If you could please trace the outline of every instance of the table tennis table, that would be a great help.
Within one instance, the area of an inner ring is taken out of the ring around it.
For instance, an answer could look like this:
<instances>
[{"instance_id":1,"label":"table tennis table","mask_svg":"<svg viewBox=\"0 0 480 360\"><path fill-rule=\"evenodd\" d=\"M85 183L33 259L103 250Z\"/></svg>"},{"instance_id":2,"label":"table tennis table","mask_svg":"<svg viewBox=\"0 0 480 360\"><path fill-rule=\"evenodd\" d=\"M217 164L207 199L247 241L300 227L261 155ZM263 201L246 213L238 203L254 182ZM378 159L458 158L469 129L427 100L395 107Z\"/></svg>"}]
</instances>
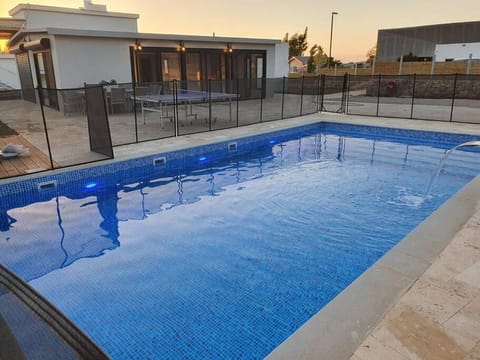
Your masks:
<instances>
[{"instance_id":1,"label":"table tennis table","mask_svg":"<svg viewBox=\"0 0 480 360\"><path fill-rule=\"evenodd\" d=\"M182 104L184 107L185 119L192 117L196 120L198 114L193 113L193 103L207 103L210 101L228 101L229 105L229 120L232 121L232 100L239 98L239 94L216 92L186 90L182 89L177 91L177 93L153 95L147 95L135 96L135 101L141 104L143 123L146 124L145 113L147 111L156 112L160 113L160 118L161 128L163 128L164 117L171 119L173 117L168 115L167 106L177 104Z\"/></svg>"}]
</instances>

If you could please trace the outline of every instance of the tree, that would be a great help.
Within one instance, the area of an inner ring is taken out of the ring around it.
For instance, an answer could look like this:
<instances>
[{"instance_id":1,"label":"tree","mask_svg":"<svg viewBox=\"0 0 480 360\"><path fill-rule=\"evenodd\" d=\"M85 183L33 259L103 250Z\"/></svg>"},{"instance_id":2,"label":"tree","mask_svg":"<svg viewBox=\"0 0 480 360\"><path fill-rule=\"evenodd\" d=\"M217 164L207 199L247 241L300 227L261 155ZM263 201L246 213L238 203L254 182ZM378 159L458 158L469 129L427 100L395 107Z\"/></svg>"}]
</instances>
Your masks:
<instances>
[{"instance_id":1,"label":"tree","mask_svg":"<svg viewBox=\"0 0 480 360\"><path fill-rule=\"evenodd\" d=\"M377 45L375 45L371 48L370 48L366 54L367 59L366 62L371 65L372 65L376 56L377 49Z\"/></svg>"},{"instance_id":2,"label":"tree","mask_svg":"<svg viewBox=\"0 0 480 360\"><path fill-rule=\"evenodd\" d=\"M340 66L342 64L341 60L333 58L334 57L330 57L328 63L330 67L334 67L335 65ZM328 60L328 57L327 58Z\"/></svg>"},{"instance_id":3,"label":"tree","mask_svg":"<svg viewBox=\"0 0 480 360\"><path fill-rule=\"evenodd\" d=\"M307 72L309 73L313 73L316 71L317 65L315 61L315 57L319 51L319 50L323 52L323 50L316 44L311 47L310 52L309 58L307 64Z\"/></svg>"},{"instance_id":4,"label":"tree","mask_svg":"<svg viewBox=\"0 0 480 360\"><path fill-rule=\"evenodd\" d=\"M285 35L283 39L284 42L288 43L289 47L289 58L293 57L294 56L302 56L304 52L305 51L306 51L308 47L307 38L308 27L306 27L304 32L305 33L301 34L296 33L289 38L289 34L287 32Z\"/></svg>"},{"instance_id":5,"label":"tree","mask_svg":"<svg viewBox=\"0 0 480 360\"><path fill-rule=\"evenodd\" d=\"M322 47L319 47L319 49L316 54L315 57L315 63L318 69L319 68L323 68L327 66L328 64L328 58L327 54L325 54Z\"/></svg>"}]
</instances>

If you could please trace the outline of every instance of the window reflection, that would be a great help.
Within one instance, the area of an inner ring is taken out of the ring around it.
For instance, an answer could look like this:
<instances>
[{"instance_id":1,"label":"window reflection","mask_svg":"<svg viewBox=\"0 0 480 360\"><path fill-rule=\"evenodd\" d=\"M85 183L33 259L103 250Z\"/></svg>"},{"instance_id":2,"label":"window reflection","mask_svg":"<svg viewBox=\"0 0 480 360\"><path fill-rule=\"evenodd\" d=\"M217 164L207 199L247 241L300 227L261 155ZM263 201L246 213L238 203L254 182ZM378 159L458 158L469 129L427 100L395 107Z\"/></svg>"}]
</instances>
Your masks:
<instances>
[{"instance_id":1,"label":"window reflection","mask_svg":"<svg viewBox=\"0 0 480 360\"><path fill-rule=\"evenodd\" d=\"M162 52L161 55L162 80L165 82L175 80L181 80L180 69L180 56L178 52Z\"/></svg>"}]
</instances>

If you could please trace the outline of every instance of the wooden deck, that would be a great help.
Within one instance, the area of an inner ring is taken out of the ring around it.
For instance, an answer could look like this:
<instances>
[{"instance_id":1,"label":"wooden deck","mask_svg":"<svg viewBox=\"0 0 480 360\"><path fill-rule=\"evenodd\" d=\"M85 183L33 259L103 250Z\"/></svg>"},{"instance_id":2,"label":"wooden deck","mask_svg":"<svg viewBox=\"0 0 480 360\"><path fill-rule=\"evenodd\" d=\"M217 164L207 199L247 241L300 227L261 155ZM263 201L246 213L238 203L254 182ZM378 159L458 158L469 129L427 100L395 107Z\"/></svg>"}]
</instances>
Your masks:
<instances>
[{"instance_id":1,"label":"wooden deck","mask_svg":"<svg viewBox=\"0 0 480 360\"><path fill-rule=\"evenodd\" d=\"M51 168L51 164L48 155L44 153L20 135L12 135L14 136L0 137L0 149L9 143L22 145L29 149L29 154L19 156L9 159L0 158L0 179L3 178L25 174L39 171L49 169ZM54 162L54 167L59 165Z\"/></svg>"}]
</instances>

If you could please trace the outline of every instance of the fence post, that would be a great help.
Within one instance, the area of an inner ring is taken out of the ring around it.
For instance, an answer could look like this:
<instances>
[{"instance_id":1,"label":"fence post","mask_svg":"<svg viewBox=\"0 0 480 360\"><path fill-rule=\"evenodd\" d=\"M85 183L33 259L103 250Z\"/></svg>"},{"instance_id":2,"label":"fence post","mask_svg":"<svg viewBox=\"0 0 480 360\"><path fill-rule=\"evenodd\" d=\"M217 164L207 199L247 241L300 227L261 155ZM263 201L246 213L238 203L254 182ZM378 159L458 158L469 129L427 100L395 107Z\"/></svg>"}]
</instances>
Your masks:
<instances>
[{"instance_id":1,"label":"fence post","mask_svg":"<svg viewBox=\"0 0 480 360\"><path fill-rule=\"evenodd\" d=\"M470 74L471 68L472 57L472 53L470 53L469 56L467 64L466 75L468 76Z\"/></svg>"},{"instance_id":2,"label":"fence post","mask_svg":"<svg viewBox=\"0 0 480 360\"><path fill-rule=\"evenodd\" d=\"M48 134L47 126L45 117L43 99L42 95L41 90L42 89L40 85L37 86L37 91L38 93L41 112L46 139L47 146L51 169L54 169L53 157L52 155L50 142Z\"/></svg>"},{"instance_id":3,"label":"fence post","mask_svg":"<svg viewBox=\"0 0 480 360\"><path fill-rule=\"evenodd\" d=\"M265 78L263 78L261 79L262 83L261 93L260 106L260 122L262 122L263 116L263 100L264 88L264 84Z\"/></svg>"},{"instance_id":4,"label":"fence post","mask_svg":"<svg viewBox=\"0 0 480 360\"><path fill-rule=\"evenodd\" d=\"M416 80L416 72L413 76L412 94L411 110L410 119L413 119L414 103L415 96Z\"/></svg>"},{"instance_id":5,"label":"fence post","mask_svg":"<svg viewBox=\"0 0 480 360\"><path fill-rule=\"evenodd\" d=\"M174 133L175 137L179 136L179 125L178 108L178 104L177 99L178 101L177 87L176 80L173 80L172 83L173 96L174 108L173 115L174 113L174 126L175 130Z\"/></svg>"},{"instance_id":6,"label":"fence post","mask_svg":"<svg viewBox=\"0 0 480 360\"><path fill-rule=\"evenodd\" d=\"M346 103L346 109L345 113L348 114L349 109L350 95L350 93L351 77L349 74L348 79L347 86Z\"/></svg>"},{"instance_id":7,"label":"fence post","mask_svg":"<svg viewBox=\"0 0 480 360\"><path fill-rule=\"evenodd\" d=\"M435 71L436 56L434 54L432 58L432 63L430 75L433 76Z\"/></svg>"},{"instance_id":8,"label":"fence post","mask_svg":"<svg viewBox=\"0 0 480 360\"><path fill-rule=\"evenodd\" d=\"M342 93L340 109L336 112L344 113L345 114L346 99L348 84L348 73L345 73L343 77Z\"/></svg>"},{"instance_id":9,"label":"fence post","mask_svg":"<svg viewBox=\"0 0 480 360\"><path fill-rule=\"evenodd\" d=\"M285 77L283 77L282 88L282 98L281 115L281 119L285 118L284 117L284 108L285 92Z\"/></svg>"},{"instance_id":10,"label":"fence post","mask_svg":"<svg viewBox=\"0 0 480 360\"><path fill-rule=\"evenodd\" d=\"M136 83L134 82L132 82L133 100L134 121L135 127L135 142L137 143L139 142L138 135L138 131L137 114L137 110L136 103L137 105L136 96Z\"/></svg>"},{"instance_id":11,"label":"fence post","mask_svg":"<svg viewBox=\"0 0 480 360\"><path fill-rule=\"evenodd\" d=\"M239 127L239 107L240 89L240 85L239 83L240 81L237 77L236 82L237 83L236 90L237 97L236 106L236 127Z\"/></svg>"},{"instance_id":12,"label":"fence post","mask_svg":"<svg viewBox=\"0 0 480 360\"><path fill-rule=\"evenodd\" d=\"M403 54L400 58L399 67L398 75L401 75L402 74L403 66Z\"/></svg>"},{"instance_id":13,"label":"fence post","mask_svg":"<svg viewBox=\"0 0 480 360\"><path fill-rule=\"evenodd\" d=\"M324 100L325 90L326 76L327 75L323 74L321 76L321 91L320 95L321 97L320 112L326 110L324 106Z\"/></svg>"},{"instance_id":14,"label":"fence post","mask_svg":"<svg viewBox=\"0 0 480 360\"><path fill-rule=\"evenodd\" d=\"M380 101L381 83L381 74L379 74L378 77L378 82L377 99L376 116L377 118L379 115L379 105Z\"/></svg>"},{"instance_id":15,"label":"fence post","mask_svg":"<svg viewBox=\"0 0 480 360\"><path fill-rule=\"evenodd\" d=\"M456 94L457 78L458 73L455 73L454 78L453 90L452 95L452 102L451 107L450 120L448 121L452 122L453 120L454 105L455 101Z\"/></svg>"},{"instance_id":16,"label":"fence post","mask_svg":"<svg viewBox=\"0 0 480 360\"><path fill-rule=\"evenodd\" d=\"M316 97L316 110L317 112L320 111L320 102L319 104L320 96L320 82L321 76L317 76L317 80Z\"/></svg>"},{"instance_id":17,"label":"fence post","mask_svg":"<svg viewBox=\"0 0 480 360\"><path fill-rule=\"evenodd\" d=\"M211 92L211 79L209 79L208 82L208 90L209 110L209 122L208 120L209 126L209 131L211 131L212 127L211 128L212 110Z\"/></svg>"},{"instance_id":18,"label":"fence post","mask_svg":"<svg viewBox=\"0 0 480 360\"><path fill-rule=\"evenodd\" d=\"M304 80L305 78L303 74L302 76L301 86L301 90L300 107L300 116L302 116L303 112L303 103L304 87Z\"/></svg>"}]
</instances>

